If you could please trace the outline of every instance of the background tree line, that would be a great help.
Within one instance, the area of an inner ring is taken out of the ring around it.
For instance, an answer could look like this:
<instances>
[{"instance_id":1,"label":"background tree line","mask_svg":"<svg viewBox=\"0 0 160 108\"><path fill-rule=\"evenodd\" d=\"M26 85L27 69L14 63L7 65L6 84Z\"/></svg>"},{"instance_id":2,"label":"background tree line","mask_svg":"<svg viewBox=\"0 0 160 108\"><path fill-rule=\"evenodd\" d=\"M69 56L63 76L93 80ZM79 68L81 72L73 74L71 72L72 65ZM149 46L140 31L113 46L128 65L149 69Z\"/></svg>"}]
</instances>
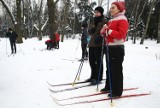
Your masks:
<instances>
[{"instance_id":1,"label":"background tree line","mask_svg":"<svg viewBox=\"0 0 160 108\"><path fill-rule=\"evenodd\" d=\"M80 33L81 33L81 25L82 23L86 23L90 24L90 23L93 19L93 9L98 5L102 5L100 6L108 5L110 1L106 4L104 0L98 0L98 2L94 2L91 0L38 0L38 2L35 1L37 0L0 0L0 7L2 11L1 10L0 17L0 35L1 37L5 36L5 33L8 29L8 27L12 27L18 33L18 37L17 42L19 43L23 43L22 37L26 38L25 39L34 37L38 37L39 40L42 40L42 36L47 36L45 35L53 36L54 31L59 31L61 34L61 41L63 41L65 36L68 38L75 38L75 34ZM149 38L150 39L155 39L159 44L160 42L160 0L125 0L126 8L126 15L128 19L130 24L130 28L128 34L128 38L131 38L135 44L137 39L141 39L140 45L141 44L143 44L144 40Z\"/></svg>"}]
</instances>

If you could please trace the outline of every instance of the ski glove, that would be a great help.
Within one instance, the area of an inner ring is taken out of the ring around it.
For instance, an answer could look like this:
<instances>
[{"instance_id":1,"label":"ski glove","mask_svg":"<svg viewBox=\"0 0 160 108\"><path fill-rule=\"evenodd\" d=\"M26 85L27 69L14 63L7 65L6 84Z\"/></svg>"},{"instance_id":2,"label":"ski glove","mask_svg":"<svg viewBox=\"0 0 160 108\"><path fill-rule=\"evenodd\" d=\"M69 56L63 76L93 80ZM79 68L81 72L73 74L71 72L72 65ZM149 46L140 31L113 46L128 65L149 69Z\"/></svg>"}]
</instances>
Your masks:
<instances>
[{"instance_id":1,"label":"ski glove","mask_svg":"<svg viewBox=\"0 0 160 108\"><path fill-rule=\"evenodd\" d=\"M101 30L100 33L102 36L102 37L107 36L108 36L108 31L109 29L107 25L105 24ZM107 33L107 34L106 35L106 33Z\"/></svg>"}]
</instances>

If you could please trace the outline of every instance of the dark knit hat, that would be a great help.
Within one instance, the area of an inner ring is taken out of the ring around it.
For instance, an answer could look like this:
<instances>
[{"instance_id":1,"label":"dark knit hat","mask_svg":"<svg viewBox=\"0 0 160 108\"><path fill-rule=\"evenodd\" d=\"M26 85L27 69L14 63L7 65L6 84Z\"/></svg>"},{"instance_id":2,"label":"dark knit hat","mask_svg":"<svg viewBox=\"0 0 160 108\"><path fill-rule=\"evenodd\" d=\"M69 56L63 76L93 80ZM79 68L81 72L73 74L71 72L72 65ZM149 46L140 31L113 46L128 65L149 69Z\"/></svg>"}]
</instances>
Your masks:
<instances>
[{"instance_id":1,"label":"dark knit hat","mask_svg":"<svg viewBox=\"0 0 160 108\"><path fill-rule=\"evenodd\" d=\"M84 28L88 27L88 24L87 23L83 23L82 26Z\"/></svg>"},{"instance_id":2,"label":"dark knit hat","mask_svg":"<svg viewBox=\"0 0 160 108\"><path fill-rule=\"evenodd\" d=\"M103 15L104 9L100 6L99 6L95 8L95 11L97 11L101 13L101 15Z\"/></svg>"},{"instance_id":3,"label":"dark knit hat","mask_svg":"<svg viewBox=\"0 0 160 108\"><path fill-rule=\"evenodd\" d=\"M14 29L10 28L9 27L8 31L12 31Z\"/></svg>"},{"instance_id":4,"label":"dark knit hat","mask_svg":"<svg viewBox=\"0 0 160 108\"><path fill-rule=\"evenodd\" d=\"M118 2L114 2L111 4L115 4L121 12L125 10L125 3L122 1L116 1Z\"/></svg>"}]
</instances>

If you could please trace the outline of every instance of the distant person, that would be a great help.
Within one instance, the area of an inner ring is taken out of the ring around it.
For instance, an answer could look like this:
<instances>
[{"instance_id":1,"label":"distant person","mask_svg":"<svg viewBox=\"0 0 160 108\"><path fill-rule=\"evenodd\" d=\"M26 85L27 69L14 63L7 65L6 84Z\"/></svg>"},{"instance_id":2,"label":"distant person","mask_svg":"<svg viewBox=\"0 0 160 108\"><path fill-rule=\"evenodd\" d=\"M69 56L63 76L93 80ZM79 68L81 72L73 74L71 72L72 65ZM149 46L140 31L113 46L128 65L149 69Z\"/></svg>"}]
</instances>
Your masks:
<instances>
[{"instance_id":1,"label":"distant person","mask_svg":"<svg viewBox=\"0 0 160 108\"><path fill-rule=\"evenodd\" d=\"M59 49L59 44L60 38L60 34L56 31L54 35L55 35L55 37L57 49Z\"/></svg>"},{"instance_id":2,"label":"distant person","mask_svg":"<svg viewBox=\"0 0 160 108\"><path fill-rule=\"evenodd\" d=\"M110 54L106 57L106 64L110 64L109 65L107 65L106 77L107 75L105 87L100 91L102 92L106 92L110 90L111 89L112 91L112 97L119 97L122 95L123 89L123 66L122 64L124 59L125 51L124 43L126 39L126 35L128 30L129 25L127 19L125 15L125 7L124 2L116 1L111 4L110 13L110 14L112 17L112 18L109 22L104 25L102 31L101 29L101 33L104 37L106 41L106 45L108 46L108 53L106 54ZM109 74L108 69L110 69L110 72L111 80L109 80ZM111 93L107 96L111 97ZM111 86L113 87L110 88L110 85ZM109 58L109 63L108 61Z\"/></svg>"},{"instance_id":3,"label":"distant person","mask_svg":"<svg viewBox=\"0 0 160 108\"><path fill-rule=\"evenodd\" d=\"M88 25L84 23L83 25L82 23L82 29L81 42L82 56L82 58L80 60L84 59L82 60L88 60L88 55L87 46L89 41L88 37L89 39L88 29Z\"/></svg>"},{"instance_id":4,"label":"distant person","mask_svg":"<svg viewBox=\"0 0 160 108\"><path fill-rule=\"evenodd\" d=\"M45 41L45 43L47 46L47 50L50 50L56 46L54 40L53 39L49 39Z\"/></svg>"},{"instance_id":5,"label":"distant person","mask_svg":"<svg viewBox=\"0 0 160 108\"><path fill-rule=\"evenodd\" d=\"M14 32L12 28L9 28L7 33L6 34L7 37L9 37L11 49L11 54L16 53L16 40L18 36L16 32Z\"/></svg>"}]
</instances>

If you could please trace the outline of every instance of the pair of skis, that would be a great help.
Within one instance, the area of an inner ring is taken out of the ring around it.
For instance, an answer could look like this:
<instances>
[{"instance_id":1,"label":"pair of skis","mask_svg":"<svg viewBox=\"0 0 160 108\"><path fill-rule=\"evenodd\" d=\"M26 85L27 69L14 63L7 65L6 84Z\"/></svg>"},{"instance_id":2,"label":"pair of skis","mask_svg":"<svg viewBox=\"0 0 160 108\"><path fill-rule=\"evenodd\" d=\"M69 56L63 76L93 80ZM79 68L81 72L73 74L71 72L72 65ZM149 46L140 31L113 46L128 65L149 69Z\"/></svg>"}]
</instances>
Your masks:
<instances>
[{"instance_id":1,"label":"pair of skis","mask_svg":"<svg viewBox=\"0 0 160 108\"><path fill-rule=\"evenodd\" d=\"M107 97L105 98L97 99L93 100L81 101L70 103L62 103L60 102L69 100L73 99L84 98L95 96L110 93L108 92L100 92L98 93L91 93L93 94L82 95L71 97L59 99L57 99L51 95L52 98L54 102L61 106L72 105L77 104L81 104L90 103L103 101L108 100L109 100L111 99ZM136 97L149 95L152 93L148 93L148 92L146 93L137 93L133 94L123 95L120 97L116 97L112 99L115 99L127 98ZM91 86L93 86L89 84L87 85L83 85L71 88L67 88L55 91L51 89L48 89L53 93L63 92L67 91L74 90L85 87ZM54 84L47 83L52 87L56 87L63 86L72 85L72 83L67 83L52 85ZM133 88L127 88L122 91L124 91L135 90L139 88L137 87ZM88 82L83 81L81 82L77 82L74 84L79 84L88 83Z\"/></svg>"},{"instance_id":2,"label":"pair of skis","mask_svg":"<svg viewBox=\"0 0 160 108\"><path fill-rule=\"evenodd\" d=\"M53 87L58 87L58 86L67 86L67 85L73 85L72 83L58 84L58 85L52 85L52 84L50 84L49 82L47 82L52 88L49 88L50 91L54 93L58 93L58 92L65 92L66 91L76 90L76 89L84 88L84 87L90 87L90 86L94 86L88 82L82 81L82 82L77 82L73 84L76 85L78 84L79 86L76 86L76 87L72 87L72 88L65 88L65 89L61 89L61 90L53 90ZM85 83L86 85L79 85L79 84L84 84ZM103 83L103 82L100 82ZM87 83L87 84L86 84Z\"/></svg>"}]
</instances>

